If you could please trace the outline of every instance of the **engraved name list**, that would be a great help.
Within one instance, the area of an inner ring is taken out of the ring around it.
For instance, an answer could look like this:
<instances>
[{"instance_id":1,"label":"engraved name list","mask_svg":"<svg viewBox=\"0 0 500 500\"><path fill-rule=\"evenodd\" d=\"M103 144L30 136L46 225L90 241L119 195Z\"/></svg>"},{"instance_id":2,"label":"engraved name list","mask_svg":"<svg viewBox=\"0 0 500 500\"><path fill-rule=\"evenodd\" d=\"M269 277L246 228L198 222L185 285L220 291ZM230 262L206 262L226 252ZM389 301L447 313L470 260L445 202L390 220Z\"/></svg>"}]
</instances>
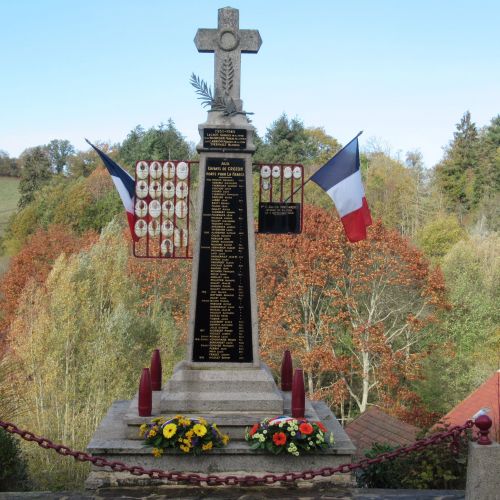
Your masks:
<instances>
[{"instance_id":1,"label":"engraved name list","mask_svg":"<svg viewBox=\"0 0 500 500\"><path fill-rule=\"evenodd\" d=\"M193 361L216 362L252 362L252 338L251 327L249 261L245 177L245 161L241 159L207 158L201 232L198 285L193 344Z\"/></svg>"}]
</instances>

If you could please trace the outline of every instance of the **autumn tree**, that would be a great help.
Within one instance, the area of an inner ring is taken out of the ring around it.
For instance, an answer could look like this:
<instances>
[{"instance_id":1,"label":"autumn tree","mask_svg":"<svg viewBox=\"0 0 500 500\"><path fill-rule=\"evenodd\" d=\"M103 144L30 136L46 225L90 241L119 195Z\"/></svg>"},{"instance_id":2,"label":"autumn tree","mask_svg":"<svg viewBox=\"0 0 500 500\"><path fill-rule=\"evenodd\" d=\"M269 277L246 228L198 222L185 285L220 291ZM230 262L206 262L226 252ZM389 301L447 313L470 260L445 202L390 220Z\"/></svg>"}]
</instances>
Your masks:
<instances>
[{"instance_id":1,"label":"autumn tree","mask_svg":"<svg viewBox=\"0 0 500 500\"><path fill-rule=\"evenodd\" d=\"M32 202L18 212L9 222L3 241L4 246L9 253L13 254L20 250L28 237L40 228L46 229L50 224L60 224L77 233L82 234L90 230L99 231L109 223L117 214L121 214L125 217L122 203L107 170L100 166L87 177L69 178L59 176L48 185L40 189Z\"/></svg>"},{"instance_id":2,"label":"autumn tree","mask_svg":"<svg viewBox=\"0 0 500 500\"><path fill-rule=\"evenodd\" d=\"M500 115L496 115L491 121L489 125L484 128L480 133L480 137L479 160L482 173L483 186L477 187L478 196L481 195L489 197L497 195L500 191Z\"/></svg>"},{"instance_id":3,"label":"autumn tree","mask_svg":"<svg viewBox=\"0 0 500 500\"><path fill-rule=\"evenodd\" d=\"M135 162L142 159L155 159L159 160L166 159L190 159L194 154L194 152L189 144L176 127L172 119L169 119L167 123L146 130L142 127L138 126L129 133L120 148L120 160L128 167L135 165Z\"/></svg>"},{"instance_id":4,"label":"autumn tree","mask_svg":"<svg viewBox=\"0 0 500 500\"><path fill-rule=\"evenodd\" d=\"M453 139L446 150L444 158L435 168L436 176L438 183L446 197L450 208L458 211L462 216L478 201L474 195L474 184L478 182L477 177L479 173L478 164L479 135L476 124L472 121L470 112L467 111L456 126Z\"/></svg>"},{"instance_id":5,"label":"autumn tree","mask_svg":"<svg viewBox=\"0 0 500 500\"><path fill-rule=\"evenodd\" d=\"M35 147L24 151L20 158L21 164L21 179L19 185L20 198L18 204L20 208L27 206L34 198L39 189L50 181L51 175L50 161L45 149L41 147Z\"/></svg>"},{"instance_id":6,"label":"autumn tree","mask_svg":"<svg viewBox=\"0 0 500 500\"><path fill-rule=\"evenodd\" d=\"M450 291L450 301L453 307L446 319L447 330L454 340L457 346L453 369L449 381L451 396L456 400L451 402L455 404L465 397L498 367L500 348L500 311L498 307L500 300L500 236L496 233L483 238L476 237L460 241L454 245L444 258L443 269Z\"/></svg>"},{"instance_id":7,"label":"autumn tree","mask_svg":"<svg viewBox=\"0 0 500 500\"><path fill-rule=\"evenodd\" d=\"M60 174L66 169L67 170L70 159L75 153L75 147L67 140L55 139L45 146L47 151L52 168L55 173Z\"/></svg>"},{"instance_id":8,"label":"autumn tree","mask_svg":"<svg viewBox=\"0 0 500 500\"><path fill-rule=\"evenodd\" d=\"M8 154L4 151L0 149L0 176L19 177L19 168L17 160L14 158L10 158Z\"/></svg>"},{"instance_id":9,"label":"autumn tree","mask_svg":"<svg viewBox=\"0 0 500 500\"><path fill-rule=\"evenodd\" d=\"M412 381L421 376L419 368L421 359L425 356L427 327L435 318L436 311L445 306L443 278L438 271L431 271L422 255L395 231L386 229L379 221L370 229L368 240L354 244L348 243L339 220L323 209L306 206L304 230L302 235L260 236L258 240L258 279L260 294L259 300L261 320L261 351L264 358L276 367L285 348L290 347L297 363L305 369L307 388L311 397L326 397L339 411L342 417L365 411L369 404L378 403L411 421L413 412L415 418L418 399L412 389Z\"/></svg>"},{"instance_id":10,"label":"autumn tree","mask_svg":"<svg viewBox=\"0 0 500 500\"><path fill-rule=\"evenodd\" d=\"M191 287L191 262L183 259L152 260L146 261L130 256L128 263L128 268L131 276L139 286L143 310L149 311L154 315L162 312L169 312L174 322L184 341L187 336L187 330L189 310L189 291ZM171 345L166 347L170 354L169 359L175 359L183 352L183 345ZM128 227L125 236L129 238Z\"/></svg>"},{"instance_id":11,"label":"autumn tree","mask_svg":"<svg viewBox=\"0 0 500 500\"><path fill-rule=\"evenodd\" d=\"M98 166L102 165L102 161L94 149L92 148L84 151L78 151L68 159L68 174L74 177L88 177Z\"/></svg>"},{"instance_id":12,"label":"autumn tree","mask_svg":"<svg viewBox=\"0 0 500 500\"><path fill-rule=\"evenodd\" d=\"M39 229L27 240L26 244L17 255L12 258L8 270L2 277L0 281L0 342L15 315L23 289L30 280L40 284L44 282L58 256L62 253L69 255L88 247L95 239L95 234L89 233L82 236L78 236L61 226L55 225L45 229Z\"/></svg>"},{"instance_id":13,"label":"autumn tree","mask_svg":"<svg viewBox=\"0 0 500 500\"><path fill-rule=\"evenodd\" d=\"M170 352L178 352L180 335L167 308L163 308L154 297L146 304L138 283L128 270L129 252L128 241L124 238L122 225L113 220L102 232L98 242L86 250L70 256L60 255L44 283L39 284L32 282L25 286L21 295L18 309L9 334L9 356L15 359L17 367L16 390L25 397L24 407L30 409L18 417L19 425L33 429L52 440L64 443L76 449L84 449L112 402L118 399L130 399L136 391L141 369L149 363L152 349L161 347L164 375L168 377L177 359L171 357ZM30 474L37 488L55 489L80 487L89 470L88 464L77 464L64 458L28 444L30 448L29 463Z\"/></svg>"},{"instance_id":14,"label":"autumn tree","mask_svg":"<svg viewBox=\"0 0 500 500\"><path fill-rule=\"evenodd\" d=\"M288 118L287 114L283 114L273 122L267 130L263 140L256 140L257 147L254 159L256 163L267 162L287 162L302 163L307 166L314 166L319 167L329 159L340 149L340 145L336 139L326 133L322 127L311 127L307 128L299 118Z\"/></svg>"},{"instance_id":15,"label":"autumn tree","mask_svg":"<svg viewBox=\"0 0 500 500\"><path fill-rule=\"evenodd\" d=\"M435 217L422 227L417 234L416 239L420 247L429 258L435 262L439 262L456 243L461 240L466 238L466 233L460 225L456 215L436 214Z\"/></svg>"},{"instance_id":16,"label":"autumn tree","mask_svg":"<svg viewBox=\"0 0 500 500\"><path fill-rule=\"evenodd\" d=\"M421 156L416 152L408 152L406 165L379 150L369 152L366 156L366 162L364 172L366 194L369 205L375 217L381 218L385 226L396 229L403 235L413 237L432 209L429 205L425 183L425 176L421 162Z\"/></svg>"}]
</instances>

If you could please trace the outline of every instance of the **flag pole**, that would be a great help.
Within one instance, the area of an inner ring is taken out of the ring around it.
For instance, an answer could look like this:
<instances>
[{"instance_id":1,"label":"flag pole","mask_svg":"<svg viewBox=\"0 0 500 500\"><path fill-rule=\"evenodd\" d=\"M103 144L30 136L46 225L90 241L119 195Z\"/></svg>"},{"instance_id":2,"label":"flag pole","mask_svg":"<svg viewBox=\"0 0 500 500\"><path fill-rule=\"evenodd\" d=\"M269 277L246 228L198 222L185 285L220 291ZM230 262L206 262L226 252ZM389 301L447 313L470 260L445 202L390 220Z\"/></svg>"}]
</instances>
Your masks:
<instances>
[{"instance_id":1,"label":"flag pole","mask_svg":"<svg viewBox=\"0 0 500 500\"><path fill-rule=\"evenodd\" d=\"M336 156L348 146L363 133L362 129L358 134L335 154L331 159L335 158ZM301 189L311 180L312 176L306 180L302 186L300 186L294 191L291 194L283 203L285 203L289 200Z\"/></svg>"}]
</instances>

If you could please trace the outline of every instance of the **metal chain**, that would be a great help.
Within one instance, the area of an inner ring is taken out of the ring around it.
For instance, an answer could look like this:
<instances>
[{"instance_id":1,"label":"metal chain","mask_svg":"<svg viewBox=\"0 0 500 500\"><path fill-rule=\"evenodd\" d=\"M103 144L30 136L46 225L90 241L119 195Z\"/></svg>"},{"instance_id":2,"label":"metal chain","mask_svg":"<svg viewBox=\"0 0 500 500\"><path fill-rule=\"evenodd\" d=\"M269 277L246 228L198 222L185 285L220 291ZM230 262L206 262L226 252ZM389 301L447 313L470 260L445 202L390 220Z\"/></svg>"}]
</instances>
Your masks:
<instances>
[{"instance_id":1,"label":"metal chain","mask_svg":"<svg viewBox=\"0 0 500 500\"><path fill-rule=\"evenodd\" d=\"M132 466L119 461L109 461L104 458L80 451L75 451L64 445L54 444L51 440L38 436L31 432L19 429L14 423L0 421L0 426L9 433L19 435L23 440L35 442L44 449L52 449L61 455L73 457L76 461L89 462L98 467L107 467L116 472L127 472L136 476L147 475L153 479L166 479L173 482L184 482L189 484L198 485L204 483L208 486L227 485L242 485L246 486L269 485L278 482L290 483L299 480L311 480L318 476L329 477L336 473L346 473L388 460L393 460L400 456L406 455L414 451L420 451L430 446L438 444L451 438L450 448L453 454L458 451L459 438L462 433L473 426L473 420L467 421L464 425L451 427L447 430L419 440L408 446L396 450L383 453L374 458L365 458L356 463L343 464L336 467L325 467L318 469L299 472L289 472L282 474L268 474L261 476L248 475L242 476L234 476L202 475L194 473L185 473L173 471L164 471L160 469L146 469L140 466Z\"/></svg>"}]
</instances>

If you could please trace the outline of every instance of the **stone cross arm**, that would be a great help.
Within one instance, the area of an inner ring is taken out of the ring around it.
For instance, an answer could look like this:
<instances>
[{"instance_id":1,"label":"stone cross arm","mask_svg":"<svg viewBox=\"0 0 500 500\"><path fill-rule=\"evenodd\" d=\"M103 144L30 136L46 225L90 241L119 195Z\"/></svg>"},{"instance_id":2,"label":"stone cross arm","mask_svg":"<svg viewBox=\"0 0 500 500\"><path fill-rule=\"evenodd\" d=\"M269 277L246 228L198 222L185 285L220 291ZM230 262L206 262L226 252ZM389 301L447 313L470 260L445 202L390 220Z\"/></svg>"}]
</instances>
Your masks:
<instances>
[{"instance_id":1,"label":"stone cross arm","mask_svg":"<svg viewBox=\"0 0 500 500\"><path fill-rule=\"evenodd\" d=\"M239 10L228 7L218 10L218 29L198 29L194 41L199 52L208 53L215 53L214 72L214 85L215 97L230 98L240 107L240 84L241 62L241 53L257 53L262 43L258 30L239 29Z\"/></svg>"},{"instance_id":2,"label":"stone cross arm","mask_svg":"<svg viewBox=\"0 0 500 500\"><path fill-rule=\"evenodd\" d=\"M262 41L258 30L250 30L246 29L238 31L239 39L239 43L237 38L230 32L220 33L218 29L198 29L195 39L195 44L199 52L204 53L213 53L219 48L223 50L231 50L230 47L234 45L234 49L239 45L241 53L256 53L259 51Z\"/></svg>"}]
</instances>

